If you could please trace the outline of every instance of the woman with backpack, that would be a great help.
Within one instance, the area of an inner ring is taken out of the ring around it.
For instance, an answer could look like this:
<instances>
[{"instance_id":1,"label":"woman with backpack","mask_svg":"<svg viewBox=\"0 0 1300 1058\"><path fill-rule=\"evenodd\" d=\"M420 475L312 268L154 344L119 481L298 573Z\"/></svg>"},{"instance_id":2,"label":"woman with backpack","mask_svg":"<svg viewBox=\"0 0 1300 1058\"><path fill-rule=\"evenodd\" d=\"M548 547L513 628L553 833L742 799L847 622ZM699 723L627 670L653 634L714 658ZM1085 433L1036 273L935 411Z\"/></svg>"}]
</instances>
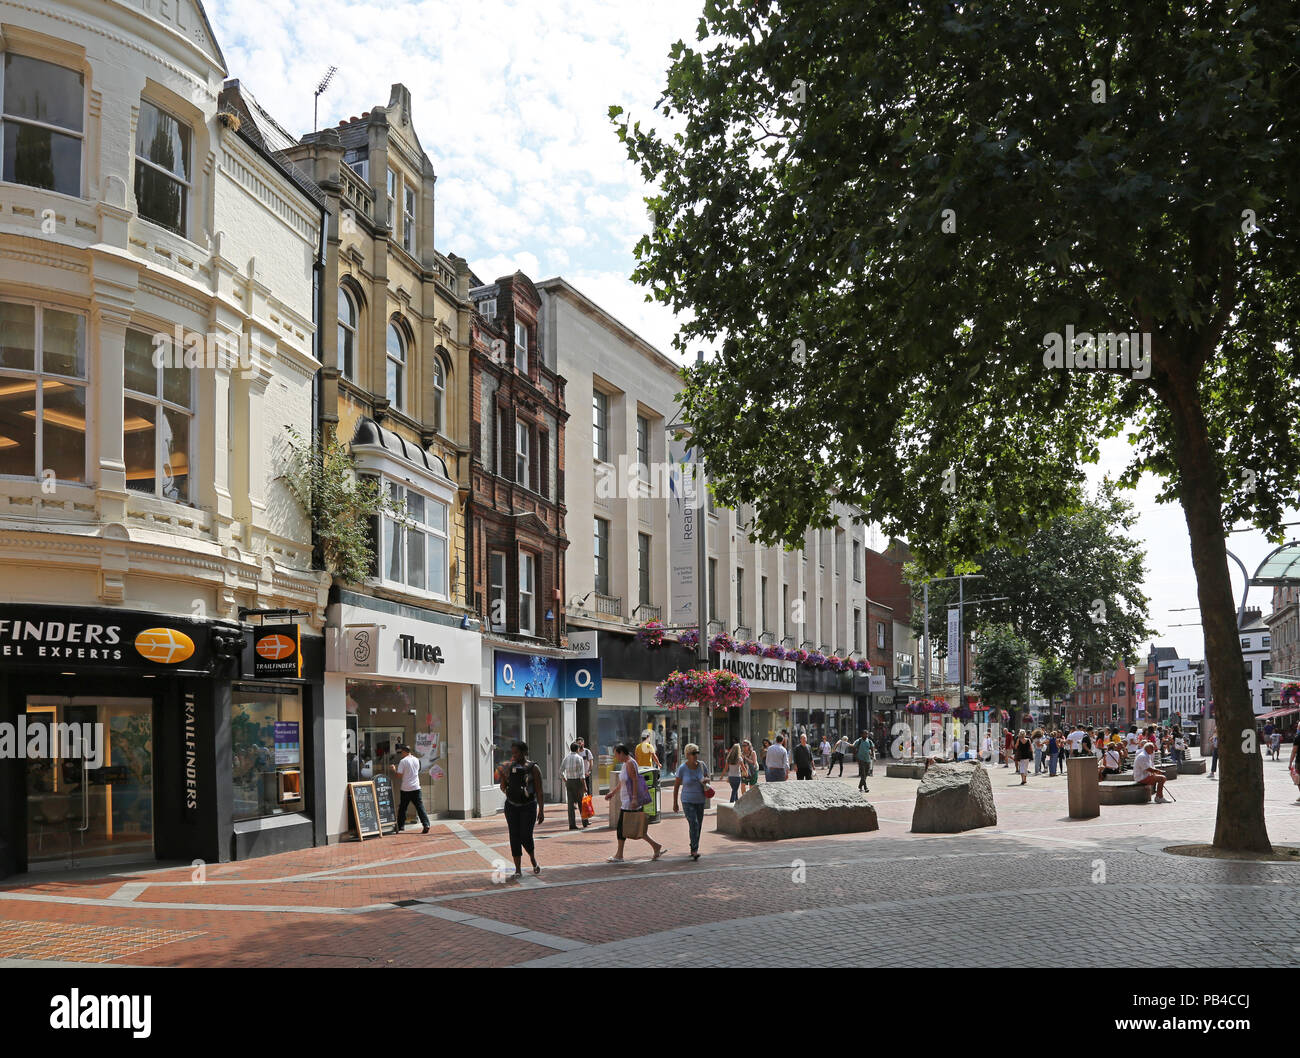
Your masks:
<instances>
[{"instance_id":1,"label":"woman with backpack","mask_svg":"<svg viewBox=\"0 0 1300 1058\"><path fill-rule=\"evenodd\" d=\"M620 810L616 829L617 841L617 852L606 861L612 863L623 863L625 839L629 838L645 840L654 850L653 860L659 859L667 849L648 836L648 820L643 811L644 806L650 802L650 795L644 779L640 774L630 749L625 743L618 743L614 747L616 778L605 798L608 802L616 796L620 798Z\"/></svg>"},{"instance_id":2,"label":"woman with backpack","mask_svg":"<svg viewBox=\"0 0 1300 1058\"><path fill-rule=\"evenodd\" d=\"M516 869L514 876L515 880L522 879L521 859L523 850L528 853L534 874L540 874L541 869L536 860L533 835L534 825L544 822L544 797L542 776L537 765L527 758L527 745L516 740L511 747L511 760L504 768L500 788L506 797L504 808L512 854Z\"/></svg>"},{"instance_id":3,"label":"woman with backpack","mask_svg":"<svg viewBox=\"0 0 1300 1058\"><path fill-rule=\"evenodd\" d=\"M707 767L698 759L699 747L690 743L685 748L686 761L678 768L673 789L673 812L679 811L679 793L680 797L680 809L685 815L688 823L691 859L698 861L699 857L699 843L707 800L713 791L708 785L709 773ZM733 779L733 800L738 782Z\"/></svg>"}]
</instances>

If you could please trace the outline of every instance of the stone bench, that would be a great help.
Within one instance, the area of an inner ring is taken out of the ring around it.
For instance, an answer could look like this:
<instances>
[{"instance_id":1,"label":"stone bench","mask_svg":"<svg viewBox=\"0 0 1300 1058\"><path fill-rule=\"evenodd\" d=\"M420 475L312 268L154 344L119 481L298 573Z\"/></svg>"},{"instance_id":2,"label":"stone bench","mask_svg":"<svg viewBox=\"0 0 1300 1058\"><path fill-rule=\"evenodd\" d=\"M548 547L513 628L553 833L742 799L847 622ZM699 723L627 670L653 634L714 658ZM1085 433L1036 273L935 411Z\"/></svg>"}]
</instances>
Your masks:
<instances>
[{"instance_id":1,"label":"stone bench","mask_svg":"<svg viewBox=\"0 0 1300 1058\"><path fill-rule=\"evenodd\" d=\"M1154 787L1130 781L1105 781L1098 784L1099 805L1147 804L1151 802Z\"/></svg>"},{"instance_id":2,"label":"stone bench","mask_svg":"<svg viewBox=\"0 0 1300 1058\"><path fill-rule=\"evenodd\" d=\"M875 809L861 792L839 783L786 782L762 785L749 791L736 802L717 804L716 832L749 840L778 840L784 838L873 831L879 828Z\"/></svg>"},{"instance_id":3,"label":"stone bench","mask_svg":"<svg viewBox=\"0 0 1300 1058\"><path fill-rule=\"evenodd\" d=\"M886 776L910 779L923 779L926 771L925 764L921 763L889 763L886 768Z\"/></svg>"},{"instance_id":4,"label":"stone bench","mask_svg":"<svg viewBox=\"0 0 1300 1058\"><path fill-rule=\"evenodd\" d=\"M1185 760L1178 765L1178 774L1203 775L1207 773L1207 760L1203 758L1194 760Z\"/></svg>"}]
</instances>

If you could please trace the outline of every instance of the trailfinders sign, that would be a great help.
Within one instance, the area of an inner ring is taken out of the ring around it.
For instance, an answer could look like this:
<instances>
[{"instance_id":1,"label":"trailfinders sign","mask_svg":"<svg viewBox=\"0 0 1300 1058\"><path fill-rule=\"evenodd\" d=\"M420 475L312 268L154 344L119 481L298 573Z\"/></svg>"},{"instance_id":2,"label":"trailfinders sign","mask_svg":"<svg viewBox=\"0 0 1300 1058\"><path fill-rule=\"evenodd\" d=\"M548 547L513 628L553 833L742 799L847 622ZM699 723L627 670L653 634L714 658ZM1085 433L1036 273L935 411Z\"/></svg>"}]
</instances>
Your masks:
<instances>
[{"instance_id":1,"label":"trailfinders sign","mask_svg":"<svg viewBox=\"0 0 1300 1058\"><path fill-rule=\"evenodd\" d=\"M210 643L213 625L201 620L179 616L99 607L71 607L34 604L0 604L0 666L36 666L81 671L111 670L159 674L210 674L212 666Z\"/></svg>"},{"instance_id":2,"label":"trailfinders sign","mask_svg":"<svg viewBox=\"0 0 1300 1058\"><path fill-rule=\"evenodd\" d=\"M724 651L720 655L720 668L744 679L752 690L781 690L794 691L796 682L797 664L792 661L764 658L760 656Z\"/></svg>"}]
</instances>

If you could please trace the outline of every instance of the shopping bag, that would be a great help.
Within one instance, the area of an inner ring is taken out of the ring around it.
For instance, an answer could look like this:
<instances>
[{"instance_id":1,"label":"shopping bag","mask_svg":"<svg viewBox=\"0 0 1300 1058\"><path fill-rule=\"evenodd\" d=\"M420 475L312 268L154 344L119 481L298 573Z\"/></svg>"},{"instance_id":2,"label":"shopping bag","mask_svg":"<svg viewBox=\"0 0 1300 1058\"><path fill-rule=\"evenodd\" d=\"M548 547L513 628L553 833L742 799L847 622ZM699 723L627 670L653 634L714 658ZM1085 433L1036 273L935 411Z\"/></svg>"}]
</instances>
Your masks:
<instances>
[{"instance_id":1,"label":"shopping bag","mask_svg":"<svg viewBox=\"0 0 1300 1058\"><path fill-rule=\"evenodd\" d=\"M588 819L595 815L595 811L591 796L588 794L583 796L580 802L580 809L583 820Z\"/></svg>"},{"instance_id":2,"label":"shopping bag","mask_svg":"<svg viewBox=\"0 0 1300 1058\"><path fill-rule=\"evenodd\" d=\"M622 814L622 831L625 839L640 839L646 836L648 828L648 817L640 810L624 810Z\"/></svg>"}]
</instances>

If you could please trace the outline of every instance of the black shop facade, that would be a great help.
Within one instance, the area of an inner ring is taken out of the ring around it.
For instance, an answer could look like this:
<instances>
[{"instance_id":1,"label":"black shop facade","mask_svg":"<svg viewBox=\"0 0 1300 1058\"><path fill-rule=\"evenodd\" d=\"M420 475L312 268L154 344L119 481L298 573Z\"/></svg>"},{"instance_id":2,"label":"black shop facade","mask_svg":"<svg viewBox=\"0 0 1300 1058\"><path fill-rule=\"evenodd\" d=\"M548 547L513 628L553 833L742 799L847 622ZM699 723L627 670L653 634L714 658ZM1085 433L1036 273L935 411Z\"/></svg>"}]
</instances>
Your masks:
<instances>
[{"instance_id":1,"label":"black shop facade","mask_svg":"<svg viewBox=\"0 0 1300 1058\"><path fill-rule=\"evenodd\" d=\"M323 639L291 617L216 620L122 608L0 603L0 874L156 861L217 863L324 844Z\"/></svg>"}]
</instances>

